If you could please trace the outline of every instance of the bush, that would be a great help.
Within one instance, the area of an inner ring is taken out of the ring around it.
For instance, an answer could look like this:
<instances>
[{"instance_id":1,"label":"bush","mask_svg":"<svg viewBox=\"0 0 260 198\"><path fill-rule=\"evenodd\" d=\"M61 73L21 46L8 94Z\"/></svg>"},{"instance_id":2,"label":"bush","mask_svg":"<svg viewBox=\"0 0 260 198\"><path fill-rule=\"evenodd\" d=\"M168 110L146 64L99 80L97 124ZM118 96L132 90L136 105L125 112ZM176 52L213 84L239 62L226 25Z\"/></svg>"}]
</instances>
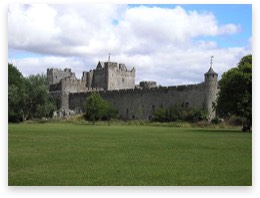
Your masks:
<instances>
[{"instance_id":1,"label":"bush","mask_svg":"<svg viewBox=\"0 0 260 198\"><path fill-rule=\"evenodd\" d=\"M241 126L243 123L243 121L241 117L232 115L225 119L225 121L230 125L240 126L239 125Z\"/></svg>"},{"instance_id":2,"label":"bush","mask_svg":"<svg viewBox=\"0 0 260 198\"><path fill-rule=\"evenodd\" d=\"M202 110L200 110L196 108L190 108L185 110L184 108L184 112L186 112L186 116L184 117L184 121L192 122L196 122L204 120L206 120L207 116L206 112Z\"/></svg>"},{"instance_id":3,"label":"bush","mask_svg":"<svg viewBox=\"0 0 260 198\"><path fill-rule=\"evenodd\" d=\"M213 124L218 124L222 122L220 118L218 117L216 117L212 119L211 122Z\"/></svg>"},{"instance_id":4,"label":"bush","mask_svg":"<svg viewBox=\"0 0 260 198\"><path fill-rule=\"evenodd\" d=\"M92 93L91 95L86 98L85 111L86 111L85 118L86 120L90 120L93 121L94 124L96 120L109 120L112 118L116 118L118 113L118 111L109 103L101 98L101 96L97 93Z\"/></svg>"},{"instance_id":5,"label":"bush","mask_svg":"<svg viewBox=\"0 0 260 198\"><path fill-rule=\"evenodd\" d=\"M199 122L197 121L205 120L207 116L206 112L202 110L196 108L192 108L184 107L177 105L173 105L168 108L167 109L162 107L155 111L153 115L153 121L164 122L182 121L193 122Z\"/></svg>"},{"instance_id":6,"label":"bush","mask_svg":"<svg viewBox=\"0 0 260 198\"><path fill-rule=\"evenodd\" d=\"M166 109L161 107L162 108L160 108L156 111L154 112L153 117L153 121L164 122L166 122Z\"/></svg>"}]
</instances>

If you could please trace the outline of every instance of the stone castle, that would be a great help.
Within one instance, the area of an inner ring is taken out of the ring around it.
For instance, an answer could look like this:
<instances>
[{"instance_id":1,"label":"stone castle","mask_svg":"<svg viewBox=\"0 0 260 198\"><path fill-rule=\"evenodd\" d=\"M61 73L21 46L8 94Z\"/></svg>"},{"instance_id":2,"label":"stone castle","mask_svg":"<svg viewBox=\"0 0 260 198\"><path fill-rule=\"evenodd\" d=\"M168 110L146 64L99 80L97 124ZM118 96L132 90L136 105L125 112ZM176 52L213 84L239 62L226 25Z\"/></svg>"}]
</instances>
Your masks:
<instances>
[{"instance_id":1,"label":"stone castle","mask_svg":"<svg viewBox=\"0 0 260 198\"><path fill-rule=\"evenodd\" d=\"M84 71L81 79L77 79L74 73L69 69L59 70L61 69L47 69L47 74L49 85L49 92L56 100L59 111L59 117L64 117L83 112L83 108L86 98L93 92L99 92L102 98L110 102L118 111L120 119L129 120L134 119L151 120L154 112L161 107L169 107L172 105L181 105L187 107L194 107L205 110L208 114L208 119L210 120L215 117L215 112L213 108L213 103L216 102L218 87L218 74L212 69L212 58L209 70L204 75L205 79L203 83L189 85L171 86L167 87L157 86L155 81L142 81L139 85L135 85L135 68L128 70L125 64L120 64L113 62L99 62L96 67L96 69L85 72Z\"/></svg>"}]
</instances>

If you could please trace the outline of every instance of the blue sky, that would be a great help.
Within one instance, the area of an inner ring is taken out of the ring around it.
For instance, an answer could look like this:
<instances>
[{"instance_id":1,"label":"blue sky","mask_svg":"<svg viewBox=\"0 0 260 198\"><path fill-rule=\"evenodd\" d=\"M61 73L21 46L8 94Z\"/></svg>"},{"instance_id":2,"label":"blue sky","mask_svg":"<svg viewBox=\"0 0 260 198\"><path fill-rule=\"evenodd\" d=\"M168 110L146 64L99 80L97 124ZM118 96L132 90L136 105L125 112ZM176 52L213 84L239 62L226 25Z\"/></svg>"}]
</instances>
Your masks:
<instances>
[{"instance_id":1,"label":"blue sky","mask_svg":"<svg viewBox=\"0 0 260 198\"><path fill-rule=\"evenodd\" d=\"M194 4L196 5L181 5L186 9L192 10L194 9L198 11L204 11L204 10L208 11L213 12L216 17L218 20L219 24L233 23L241 25L241 32L238 34L230 36L231 35L225 36L221 36L214 39L219 43L220 46L227 47L243 46L247 44L248 40L252 35L252 5L250 4L224 4L226 5L216 4L200 5Z\"/></svg>"},{"instance_id":2,"label":"blue sky","mask_svg":"<svg viewBox=\"0 0 260 198\"><path fill-rule=\"evenodd\" d=\"M38 73L45 73L47 68L52 67L66 68L70 66L80 79L82 72L95 68L98 61L106 61L108 53L111 53L111 59L116 62L123 62L137 69L136 83L142 80L154 80L163 85L169 85L198 83L203 80L203 75L209 66L210 55L214 55L214 69L220 74L235 66L242 57L252 52L252 6L247 4L161 4L149 5L133 4L127 5L107 4L97 5L93 4L79 5L59 5L35 4L29 5L15 4L9 6L8 19L8 61L14 63L25 76Z\"/></svg>"}]
</instances>

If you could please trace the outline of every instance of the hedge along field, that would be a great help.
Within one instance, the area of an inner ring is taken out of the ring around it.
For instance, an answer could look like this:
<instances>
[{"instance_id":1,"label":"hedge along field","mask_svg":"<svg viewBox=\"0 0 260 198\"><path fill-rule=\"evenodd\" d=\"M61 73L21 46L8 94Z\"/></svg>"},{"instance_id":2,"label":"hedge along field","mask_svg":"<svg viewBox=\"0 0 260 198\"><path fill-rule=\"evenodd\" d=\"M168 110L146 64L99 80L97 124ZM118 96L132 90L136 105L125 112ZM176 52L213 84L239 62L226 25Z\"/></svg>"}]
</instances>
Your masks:
<instances>
[{"instance_id":1,"label":"hedge along field","mask_svg":"<svg viewBox=\"0 0 260 198\"><path fill-rule=\"evenodd\" d=\"M167 186L176 185L239 185L247 186L252 185L252 134L228 129L214 129L184 128L141 126L96 126L62 123L54 124L9 124L8 177L10 186L31 185L57 186L72 185L80 186L84 185L99 186L132 185L136 186L143 185Z\"/></svg>"}]
</instances>

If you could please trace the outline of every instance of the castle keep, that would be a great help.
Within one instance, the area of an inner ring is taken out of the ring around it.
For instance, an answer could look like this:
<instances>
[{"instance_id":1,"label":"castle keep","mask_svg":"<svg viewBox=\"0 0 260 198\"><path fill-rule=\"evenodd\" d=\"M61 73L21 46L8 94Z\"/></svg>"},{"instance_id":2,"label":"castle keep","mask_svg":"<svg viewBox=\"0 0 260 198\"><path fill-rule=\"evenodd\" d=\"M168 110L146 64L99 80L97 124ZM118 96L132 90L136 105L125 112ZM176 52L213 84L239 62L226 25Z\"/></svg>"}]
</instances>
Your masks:
<instances>
[{"instance_id":1,"label":"castle keep","mask_svg":"<svg viewBox=\"0 0 260 198\"><path fill-rule=\"evenodd\" d=\"M172 105L181 105L187 107L194 107L205 110L208 114L208 118L211 119L215 117L215 113L212 104L216 101L218 89L218 74L212 69L212 62L209 70L204 75L204 82L197 84L165 87L157 86L155 81L142 81L139 85L135 85L135 69L128 70L124 64L120 64L108 61L109 62L99 62L96 67L96 69L85 72L84 71L81 79L77 79L74 73L69 69L59 70L61 69L48 69L47 74L49 85L49 92L56 99L60 114L59 117L68 116L77 113L82 113L86 98L93 92L99 92L102 98L108 101L118 110L120 118L126 120L137 119L150 120L154 112L161 107L169 107Z\"/></svg>"}]
</instances>

